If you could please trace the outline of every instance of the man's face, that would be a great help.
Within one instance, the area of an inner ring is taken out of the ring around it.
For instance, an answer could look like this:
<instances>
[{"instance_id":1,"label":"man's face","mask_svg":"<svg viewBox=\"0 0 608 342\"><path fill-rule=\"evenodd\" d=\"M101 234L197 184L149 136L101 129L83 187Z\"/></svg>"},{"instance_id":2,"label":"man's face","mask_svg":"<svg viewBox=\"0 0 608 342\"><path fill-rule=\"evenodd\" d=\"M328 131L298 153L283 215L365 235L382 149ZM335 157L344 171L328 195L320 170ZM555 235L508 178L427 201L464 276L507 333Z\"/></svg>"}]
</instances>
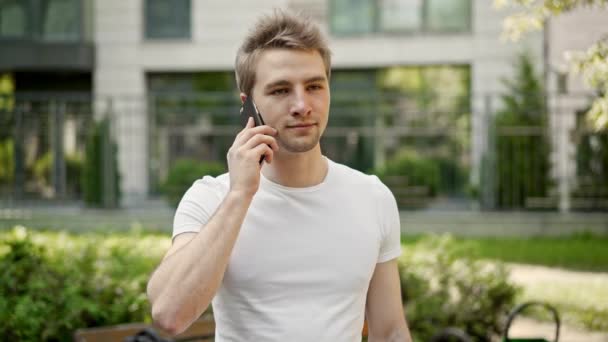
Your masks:
<instances>
[{"instance_id":1,"label":"man's face","mask_svg":"<svg viewBox=\"0 0 608 342\"><path fill-rule=\"evenodd\" d=\"M330 101L329 86L322 57L317 51L306 51L282 49L270 49L261 53L258 60L256 72L256 81L252 90L253 98L266 124L278 130L277 141L282 150L293 153L304 152L311 150L318 144L321 136L327 125Z\"/></svg>"}]
</instances>

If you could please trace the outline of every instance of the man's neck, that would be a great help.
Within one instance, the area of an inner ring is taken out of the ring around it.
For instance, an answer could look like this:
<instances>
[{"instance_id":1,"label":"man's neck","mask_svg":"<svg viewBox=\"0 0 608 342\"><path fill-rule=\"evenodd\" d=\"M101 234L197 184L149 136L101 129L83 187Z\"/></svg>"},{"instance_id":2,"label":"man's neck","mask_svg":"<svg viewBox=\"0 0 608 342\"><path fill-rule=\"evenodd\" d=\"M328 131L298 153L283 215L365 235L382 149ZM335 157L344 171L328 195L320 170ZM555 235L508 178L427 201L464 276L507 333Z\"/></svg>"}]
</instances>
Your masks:
<instances>
[{"instance_id":1,"label":"man's neck","mask_svg":"<svg viewBox=\"0 0 608 342\"><path fill-rule=\"evenodd\" d=\"M322 183L327 174L328 168L327 160L323 157L319 145L307 152L299 153L279 153L275 154L272 164L263 163L262 174L269 180L275 183L288 187L300 188L309 187Z\"/></svg>"}]
</instances>

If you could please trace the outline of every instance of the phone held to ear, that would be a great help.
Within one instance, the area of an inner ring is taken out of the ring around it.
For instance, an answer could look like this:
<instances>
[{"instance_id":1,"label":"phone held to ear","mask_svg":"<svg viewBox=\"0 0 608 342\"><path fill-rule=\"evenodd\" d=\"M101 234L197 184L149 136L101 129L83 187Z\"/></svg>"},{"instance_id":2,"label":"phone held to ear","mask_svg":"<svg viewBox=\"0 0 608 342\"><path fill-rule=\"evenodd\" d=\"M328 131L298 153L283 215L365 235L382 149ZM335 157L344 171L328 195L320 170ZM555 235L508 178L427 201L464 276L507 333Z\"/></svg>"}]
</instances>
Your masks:
<instances>
[{"instance_id":1,"label":"phone held to ear","mask_svg":"<svg viewBox=\"0 0 608 342\"><path fill-rule=\"evenodd\" d=\"M260 113L259 112L251 96L247 96L247 97L241 109L240 114L240 118L241 124L244 128L248 121L249 117L253 118L255 126L260 126L265 124ZM263 155L260 160L260 165L265 160Z\"/></svg>"},{"instance_id":2,"label":"phone held to ear","mask_svg":"<svg viewBox=\"0 0 608 342\"><path fill-rule=\"evenodd\" d=\"M241 115L240 113L241 123L243 127L245 127L249 118L252 117L254 121L254 126L260 126L265 124L256 106L251 97L252 96L247 96L247 97L241 109Z\"/></svg>"}]
</instances>

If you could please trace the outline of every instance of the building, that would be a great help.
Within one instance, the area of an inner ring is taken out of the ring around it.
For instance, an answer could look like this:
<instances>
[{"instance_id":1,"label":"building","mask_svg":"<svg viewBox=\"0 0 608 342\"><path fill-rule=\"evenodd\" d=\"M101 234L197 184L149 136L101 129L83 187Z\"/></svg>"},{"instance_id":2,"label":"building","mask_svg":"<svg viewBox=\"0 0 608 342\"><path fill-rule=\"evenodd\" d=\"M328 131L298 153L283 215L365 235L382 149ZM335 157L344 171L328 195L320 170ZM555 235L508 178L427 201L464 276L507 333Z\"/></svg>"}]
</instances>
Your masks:
<instances>
[{"instance_id":1,"label":"building","mask_svg":"<svg viewBox=\"0 0 608 342\"><path fill-rule=\"evenodd\" d=\"M19 85L31 75L48 80L48 88L55 89L56 83L63 84L61 77L73 78L74 90L90 90L94 95L97 115L110 110L117 113L115 124L125 204L135 203L149 194L155 177L160 173L158 164L167 164L167 159L152 158L151 143L159 137L150 135L151 118L150 95L168 85L175 92L192 90L193 77L220 79L232 71L235 53L240 40L260 13L276 7L294 9L308 14L319 22L330 38L334 74L346 84L370 76L399 74L406 77L410 68L455 68L464 72L461 82L467 86L470 138L468 156L473 184L479 181L481 159L486 145L487 115L499 106L494 97L503 90L502 78L511 75L514 57L525 50L531 54L554 90L563 79L561 52L570 48L587 46L599 33L608 31L608 26L600 13L585 11L551 22L546 31L533 33L517 44L504 42L501 38L502 20L508 13L497 11L489 0L424 0L410 1L282 0L246 1L138 0L130 1L108 0L30 0L2 2L0 9L0 71L14 74L18 91L31 89ZM556 137L555 176L566 184L571 175L571 146L567 143L565 130ZM446 85L436 81L450 78L427 78L427 88L441 89ZM375 153L375 163L383 163L382 153ZM190 128L204 130L203 120ZM60 69L61 75L48 75ZM227 79L225 88L234 85ZM374 86L374 80L362 86ZM571 127L572 121L559 127ZM577 82L571 79L571 90ZM565 184L560 191L569 191ZM32 85L31 90L42 90Z\"/></svg>"}]
</instances>

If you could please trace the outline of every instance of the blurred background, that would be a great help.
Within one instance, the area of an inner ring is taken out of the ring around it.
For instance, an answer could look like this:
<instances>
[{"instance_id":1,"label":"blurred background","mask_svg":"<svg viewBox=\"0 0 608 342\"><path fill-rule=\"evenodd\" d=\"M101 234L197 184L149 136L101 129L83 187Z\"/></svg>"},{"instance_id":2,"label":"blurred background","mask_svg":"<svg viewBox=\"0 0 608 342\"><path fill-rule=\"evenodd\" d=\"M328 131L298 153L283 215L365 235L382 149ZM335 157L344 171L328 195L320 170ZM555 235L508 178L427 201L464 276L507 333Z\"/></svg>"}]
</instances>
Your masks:
<instances>
[{"instance_id":1,"label":"blurred background","mask_svg":"<svg viewBox=\"0 0 608 342\"><path fill-rule=\"evenodd\" d=\"M326 156L361 171L378 175L391 189L399 204L405 248L429 242L434 249L447 243L457 250L475 245L467 257L539 265L558 272L543 283L524 265L513 281L529 290L505 303L539 298L545 285L574 277L570 272L584 272L598 281L580 277L596 297L570 297L578 283L545 299L579 314L570 320L574 327L596 335L577 336L578 341L608 341L608 275L608 70L608 12L605 1L520 1L496 0L286 0L244 1L140 0L0 0L0 226L10 248L1 253L7 263L15 241L62 241L57 232L82 242L80 253L110 241L109 232L119 235L118 254L154 253L141 266L130 270L140 278L133 288L133 302L112 303L126 307L124 315L87 321L82 311L74 310L74 324L53 329L68 332L80 327L149 320L143 288L145 279L166 248L174 210L185 190L199 177L226 172L225 155L239 127L240 102L233 72L235 53L243 36L259 15L278 7L302 12L318 23L328 38L333 55L331 82L332 100L329 125L321 145ZM89 233L96 234L90 243L79 240ZM128 279L129 271L120 269L118 279ZM436 327L458 322L438 319ZM156 246L141 251L141 240ZM21 331L7 323L4 333ZM5 298L20 298L14 288ZM69 244L56 242L63 251ZM504 307L490 309L504 314Z\"/></svg>"}]
</instances>

